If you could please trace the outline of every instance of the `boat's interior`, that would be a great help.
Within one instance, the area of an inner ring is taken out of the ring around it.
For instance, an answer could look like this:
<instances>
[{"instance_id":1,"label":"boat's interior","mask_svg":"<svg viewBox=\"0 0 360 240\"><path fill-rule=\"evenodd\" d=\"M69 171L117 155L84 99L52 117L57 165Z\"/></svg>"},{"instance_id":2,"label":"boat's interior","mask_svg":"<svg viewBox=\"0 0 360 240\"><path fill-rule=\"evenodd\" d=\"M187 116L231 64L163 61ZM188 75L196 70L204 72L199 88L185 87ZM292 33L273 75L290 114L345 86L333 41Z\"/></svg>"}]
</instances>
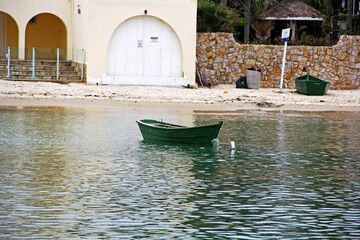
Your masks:
<instances>
[{"instance_id":1,"label":"boat's interior","mask_svg":"<svg viewBox=\"0 0 360 240\"><path fill-rule=\"evenodd\" d=\"M165 123L157 123L153 126L165 128L183 128L183 126L176 125Z\"/></svg>"}]
</instances>

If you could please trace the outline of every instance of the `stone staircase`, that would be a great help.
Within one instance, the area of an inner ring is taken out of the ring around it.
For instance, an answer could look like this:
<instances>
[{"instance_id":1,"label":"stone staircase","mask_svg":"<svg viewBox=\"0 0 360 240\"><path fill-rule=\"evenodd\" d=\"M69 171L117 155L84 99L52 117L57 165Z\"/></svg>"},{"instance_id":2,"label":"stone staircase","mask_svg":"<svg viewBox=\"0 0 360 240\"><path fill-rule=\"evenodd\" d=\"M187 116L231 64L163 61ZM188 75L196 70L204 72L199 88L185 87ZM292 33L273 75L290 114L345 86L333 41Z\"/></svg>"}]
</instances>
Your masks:
<instances>
[{"instance_id":1,"label":"stone staircase","mask_svg":"<svg viewBox=\"0 0 360 240\"><path fill-rule=\"evenodd\" d=\"M10 78L7 77L7 59L0 59L0 79L4 79L16 81L39 81L61 83L84 83L85 81L81 79L81 71L80 67L75 64L71 61L60 60L59 65L59 79L57 79L57 64L56 60L35 60L35 68L34 79L32 76L32 60L21 60L11 59L10 64Z\"/></svg>"}]
</instances>

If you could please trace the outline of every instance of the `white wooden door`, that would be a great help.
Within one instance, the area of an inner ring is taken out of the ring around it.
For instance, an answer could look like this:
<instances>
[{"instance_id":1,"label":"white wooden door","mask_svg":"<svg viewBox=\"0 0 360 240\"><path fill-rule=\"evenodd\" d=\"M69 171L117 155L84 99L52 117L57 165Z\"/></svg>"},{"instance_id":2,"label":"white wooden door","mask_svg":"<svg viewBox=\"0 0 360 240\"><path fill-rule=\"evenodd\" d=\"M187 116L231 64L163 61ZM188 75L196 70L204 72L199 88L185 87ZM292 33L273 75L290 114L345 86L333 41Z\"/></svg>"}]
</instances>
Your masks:
<instances>
[{"instance_id":1,"label":"white wooden door","mask_svg":"<svg viewBox=\"0 0 360 240\"><path fill-rule=\"evenodd\" d=\"M144 81L151 81L155 78L177 78L181 77L181 66L182 62L180 42L171 27L157 18L146 16L132 18L125 21L118 26L114 32L110 41L107 54L107 76L115 76L126 77L135 81L133 84L144 84ZM152 84L148 82L147 84Z\"/></svg>"}]
</instances>

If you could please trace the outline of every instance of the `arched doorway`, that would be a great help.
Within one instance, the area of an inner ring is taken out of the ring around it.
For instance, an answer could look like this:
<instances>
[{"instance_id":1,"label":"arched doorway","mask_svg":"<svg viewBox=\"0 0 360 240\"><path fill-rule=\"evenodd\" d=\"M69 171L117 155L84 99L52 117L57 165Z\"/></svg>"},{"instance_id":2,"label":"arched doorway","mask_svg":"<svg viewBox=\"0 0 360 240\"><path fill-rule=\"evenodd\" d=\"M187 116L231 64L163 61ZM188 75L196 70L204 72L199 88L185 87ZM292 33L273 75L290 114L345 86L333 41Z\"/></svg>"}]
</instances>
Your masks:
<instances>
[{"instance_id":1,"label":"arched doorway","mask_svg":"<svg viewBox=\"0 0 360 240\"><path fill-rule=\"evenodd\" d=\"M180 42L177 36L171 27L164 22L154 17L146 16L140 16L131 18L123 22L115 30L110 41L107 52L107 76L103 81L104 84L131 84L154 85L173 85L177 80L182 79L182 52Z\"/></svg>"},{"instance_id":2,"label":"arched doorway","mask_svg":"<svg viewBox=\"0 0 360 240\"><path fill-rule=\"evenodd\" d=\"M11 57L15 58L18 57L18 40L19 32L18 27L15 21L11 16L4 12L0 11L0 58L5 58L7 51L8 47L11 47Z\"/></svg>"},{"instance_id":3,"label":"arched doorway","mask_svg":"<svg viewBox=\"0 0 360 240\"><path fill-rule=\"evenodd\" d=\"M37 59L57 59L57 48L61 49L60 50L60 59L66 59L67 38L67 34L66 27L62 20L58 17L52 14L47 13L43 13L37 15L30 19L27 25L25 35L25 58L32 58L32 49L35 48L35 55Z\"/></svg>"}]
</instances>

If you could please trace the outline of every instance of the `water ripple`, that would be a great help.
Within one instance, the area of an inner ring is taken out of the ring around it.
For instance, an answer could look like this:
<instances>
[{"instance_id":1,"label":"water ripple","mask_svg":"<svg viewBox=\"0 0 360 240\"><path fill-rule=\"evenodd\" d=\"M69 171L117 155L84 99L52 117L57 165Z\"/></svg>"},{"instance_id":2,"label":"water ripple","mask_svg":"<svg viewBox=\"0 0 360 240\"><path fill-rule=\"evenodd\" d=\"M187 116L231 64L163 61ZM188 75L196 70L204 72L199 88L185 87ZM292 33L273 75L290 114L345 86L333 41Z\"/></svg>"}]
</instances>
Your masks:
<instances>
[{"instance_id":1,"label":"water ripple","mask_svg":"<svg viewBox=\"0 0 360 240\"><path fill-rule=\"evenodd\" d=\"M0 116L0 202L0 239L91 239L301 239L360 239L360 145L360 121L319 116L275 114L256 116L243 115L230 117L222 116L224 123L219 139L219 148L143 143L134 120L145 117L154 118L153 112L127 109L98 112L86 110L78 112L56 111L2 110ZM219 117L194 115L194 124L203 124L216 121ZM184 118L186 122L190 117L163 111L161 116L174 120ZM229 141L236 141L236 150L231 149Z\"/></svg>"}]
</instances>

